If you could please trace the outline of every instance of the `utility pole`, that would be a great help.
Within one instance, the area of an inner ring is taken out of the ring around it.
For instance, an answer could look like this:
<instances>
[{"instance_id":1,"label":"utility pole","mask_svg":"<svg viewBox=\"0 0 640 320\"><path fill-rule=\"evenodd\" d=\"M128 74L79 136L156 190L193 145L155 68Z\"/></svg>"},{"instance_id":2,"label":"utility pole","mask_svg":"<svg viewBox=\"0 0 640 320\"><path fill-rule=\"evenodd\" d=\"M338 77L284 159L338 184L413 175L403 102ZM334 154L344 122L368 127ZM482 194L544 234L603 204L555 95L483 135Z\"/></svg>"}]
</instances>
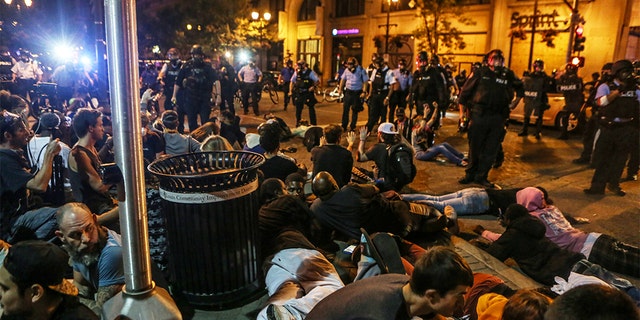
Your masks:
<instances>
[{"instance_id":1,"label":"utility pole","mask_svg":"<svg viewBox=\"0 0 640 320\"><path fill-rule=\"evenodd\" d=\"M532 26L531 35L531 39L529 55L527 69L531 68L533 55L534 46L536 29L538 21L538 0L534 0L534 10Z\"/></svg>"},{"instance_id":2,"label":"utility pole","mask_svg":"<svg viewBox=\"0 0 640 320\"><path fill-rule=\"evenodd\" d=\"M565 4L570 8L572 12L571 19L569 41L567 48L566 58L566 62L569 62L571 60L572 52L572 48L574 40L575 34L574 30L580 21L580 17L578 9L578 0L574 0L572 5L568 4L568 0L564 0Z\"/></svg>"}]
</instances>

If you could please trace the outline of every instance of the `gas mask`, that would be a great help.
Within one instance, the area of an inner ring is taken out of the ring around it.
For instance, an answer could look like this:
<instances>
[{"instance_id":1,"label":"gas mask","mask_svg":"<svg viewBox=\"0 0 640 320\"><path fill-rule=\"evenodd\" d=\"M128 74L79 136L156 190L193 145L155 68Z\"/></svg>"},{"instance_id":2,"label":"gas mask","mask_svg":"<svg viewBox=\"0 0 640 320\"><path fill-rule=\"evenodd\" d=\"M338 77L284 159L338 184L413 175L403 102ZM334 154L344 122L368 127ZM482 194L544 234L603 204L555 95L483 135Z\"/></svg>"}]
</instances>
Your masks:
<instances>
[{"instance_id":1,"label":"gas mask","mask_svg":"<svg viewBox=\"0 0 640 320\"><path fill-rule=\"evenodd\" d=\"M254 62L250 62L249 65L252 69L253 68L255 67L255 63Z\"/></svg>"}]
</instances>

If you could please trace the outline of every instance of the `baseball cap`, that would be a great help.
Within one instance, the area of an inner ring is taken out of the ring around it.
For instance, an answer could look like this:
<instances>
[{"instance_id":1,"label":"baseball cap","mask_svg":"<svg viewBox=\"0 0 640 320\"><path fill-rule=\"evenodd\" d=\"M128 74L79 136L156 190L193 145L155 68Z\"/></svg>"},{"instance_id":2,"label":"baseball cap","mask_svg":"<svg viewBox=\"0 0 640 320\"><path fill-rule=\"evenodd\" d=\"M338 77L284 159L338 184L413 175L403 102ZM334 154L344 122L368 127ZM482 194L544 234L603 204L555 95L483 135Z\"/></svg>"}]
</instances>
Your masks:
<instances>
[{"instance_id":1,"label":"baseball cap","mask_svg":"<svg viewBox=\"0 0 640 320\"><path fill-rule=\"evenodd\" d=\"M165 127L169 129L175 129L177 126L178 119L178 115L176 111L170 110L166 110L162 115L162 122Z\"/></svg>"},{"instance_id":2,"label":"baseball cap","mask_svg":"<svg viewBox=\"0 0 640 320\"><path fill-rule=\"evenodd\" d=\"M386 122L381 124L378 127L378 132L386 134L397 134L396 130L395 132L395 127L392 123Z\"/></svg>"},{"instance_id":3,"label":"baseball cap","mask_svg":"<svg viewBox=\"0 0 640 320\"><path fill-rule=\"evenodd\" d=\"M4 268L20 283L35 284L37 283L61 294L74 296L78 294L78 289L70 282L65 279L64 276L69 266L68 262L69 258L68 254L61 248L51 243L38 240L29 240L20 242L11 247L3 263Z\"/></svg>"}]
</instances>

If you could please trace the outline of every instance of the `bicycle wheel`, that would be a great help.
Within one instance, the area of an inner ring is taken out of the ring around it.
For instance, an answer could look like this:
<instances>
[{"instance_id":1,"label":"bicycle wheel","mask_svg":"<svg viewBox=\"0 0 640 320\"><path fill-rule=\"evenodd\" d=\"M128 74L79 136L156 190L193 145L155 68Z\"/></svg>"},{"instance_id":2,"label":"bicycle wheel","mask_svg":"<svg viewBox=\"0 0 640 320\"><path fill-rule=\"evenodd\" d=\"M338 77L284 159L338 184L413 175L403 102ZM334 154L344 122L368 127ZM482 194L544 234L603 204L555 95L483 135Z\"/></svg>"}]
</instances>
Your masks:
<instances>
[{"instance_id":1,"label":"bicycle wheel","mask_svg":"<svg viewBox=\"0 0 640 320\"><path fill-rule=\"evenodd\" d=\"M326 101L331 102L341 102L343 95L338 95L338 91L335 89L329 90L331 89L326 89L328 90L325 90Z\"/></svg>"},{"instance_id":2,"label":"bicycle wheel","mask_svg":"<svg viewBox=\"0 0 640 320\"><path fill-rule=\"evenodd\" d=\"M320 102L326 101L326 90L325 90L320 87L316 87L318 88L314 88L314 94L317 101Z\"/></svg>"},{"instance_id":3,"label":"bicycle wheel","mask_svg":"<svg viewBox=\"0 0 640 320\"><path fill-rule=\"evenodd\" d=\"M273 103L274 104L278 104L279 100L279 97L277 92L274 87L271 87L271 86L267 88L268 93L270 98Z\"/></svg>"}]
</instances>

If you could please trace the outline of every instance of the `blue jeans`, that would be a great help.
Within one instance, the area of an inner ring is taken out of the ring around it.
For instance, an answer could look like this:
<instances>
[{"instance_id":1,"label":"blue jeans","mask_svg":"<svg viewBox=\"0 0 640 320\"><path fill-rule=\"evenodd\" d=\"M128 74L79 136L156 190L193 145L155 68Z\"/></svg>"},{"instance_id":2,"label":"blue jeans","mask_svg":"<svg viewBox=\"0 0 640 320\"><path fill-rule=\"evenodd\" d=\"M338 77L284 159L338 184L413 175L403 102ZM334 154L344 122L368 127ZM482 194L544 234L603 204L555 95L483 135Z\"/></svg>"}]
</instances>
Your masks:
<instances>
[{"instance_id":1,"label":"blue jeans","mask_svg":"<svg viewBox=\"0 0 640 320\"><path fill-rule=\"evenodd\" d=\"M452 146L446 142L444 142L433 146L429 148L425 151L417 151L415 157L418 160L426 161L435 158L437 155L442 154L451 162L458 165L463 161L464 155Z\"/></svg>"},{"instance_id":2,"label":"blue jeans","mask_svg":"<svg viewBox=\"0 0 640 320\"><path fill-rule=\"evenodd\" d=\"M458 215L466 215L481 214L490 210L490 202L489 197L485 189L479 188L466 188L453 193L446 194L441 196L434 196L426 194L403 194L402 196L403 200L430 205L443 212L446 205L452 206Z\"/></svg>"}]
</instances>

